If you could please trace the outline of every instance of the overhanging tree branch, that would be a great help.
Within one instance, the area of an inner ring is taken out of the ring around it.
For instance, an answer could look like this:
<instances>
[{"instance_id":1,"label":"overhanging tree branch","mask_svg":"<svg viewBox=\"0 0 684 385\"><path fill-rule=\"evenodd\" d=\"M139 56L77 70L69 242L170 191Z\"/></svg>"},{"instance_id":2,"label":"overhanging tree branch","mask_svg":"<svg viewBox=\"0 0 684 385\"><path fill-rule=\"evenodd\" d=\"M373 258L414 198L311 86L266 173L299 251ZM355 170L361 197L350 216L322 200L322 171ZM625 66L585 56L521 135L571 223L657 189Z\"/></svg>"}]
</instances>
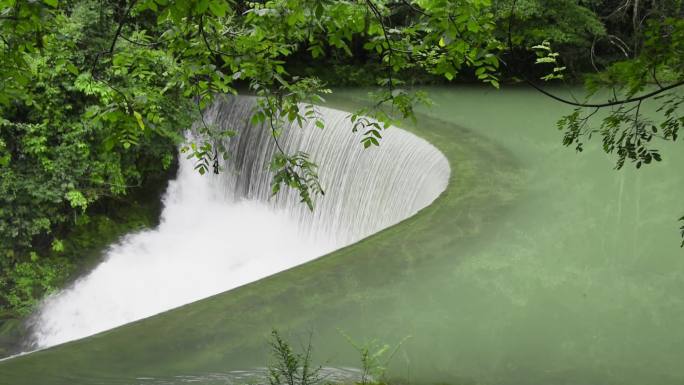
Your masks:
<instances>
[{"instance_id":1,"label":"overhanging tree branch","mask_svg":"<svg viewBox=\"0 0 684 385\"><path fill-rule=\"evenodd\" d=\"M623 99L617 99L601 103L583 103L570 100L554 94L544 89L531 80L523 73L510 66L507 67L512 70L518 75L529 85L541 93L559 102L577 107L600 108L640 102L676 88L684 86L684 80L679 81L666 86L661 86L656 90L644 94ZM513 0L508 22L507 36L508 49L515 62L515 51L512 40L512 27L515 8L517 0Z\"/></svg>"}]
</instances>

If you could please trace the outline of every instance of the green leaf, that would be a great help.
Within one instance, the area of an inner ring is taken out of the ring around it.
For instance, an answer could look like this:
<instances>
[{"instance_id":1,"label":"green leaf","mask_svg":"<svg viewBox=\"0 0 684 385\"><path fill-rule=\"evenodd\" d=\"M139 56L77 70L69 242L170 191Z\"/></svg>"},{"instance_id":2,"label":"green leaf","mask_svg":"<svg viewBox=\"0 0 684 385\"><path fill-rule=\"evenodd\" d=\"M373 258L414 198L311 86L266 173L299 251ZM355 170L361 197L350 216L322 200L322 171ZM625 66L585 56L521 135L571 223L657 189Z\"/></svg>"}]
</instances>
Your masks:
<instances>
[{"instance_id":1,"label":"green leaf","mask_svg":"<svg viewBox=\"0 0 684 385\"><path fill-rule=\"evenodd\" d=\"M87 208L88 202L84 195L79 191L73 190L66 193L65 197L69 203L72 208L80 208L83 212Z\"/></svg>"},{"instance_id":2,"label":"green leaf","mask_svg":"<svg viewBox=\"0 0 684 385\"><path fill-rule=\"evenodd\" d=\"M145 125L143 121L142 115L139 112L135 111L133 113L135 117L140 128L143 130L145 129Z\"/></svg>"},{"instance_id":3,"label":"green leaf","mask_svg":"<svg viewBox=\"0 0 684 385\"><path fill-rule=\"evenodd\" d=\"M69 62L66 65L66 69L71 73L75 75L77 75L79 74L79 70L78 69L73 63Z\"/></svg>"},{"instance_id":4,"label":"green leaf","mask_svg":"<svg viewBox=\"0 0 684 385\"><path fill-rule=\"evenodd\" d=\"M64 251L64 246L63 241L62 241L58 239L54 239L51 245L51 249L56 252L60 252Z\"/></svg>"},{"instance_id":5,"label":"green leaf","mask_svg":"<svg viewBox=\"0 0 684 385\"><path fill-rule=\"evenodd\" d=\"M199 0L195 5L195 9L197 13L201 14L205 13L209 6L209 0Z\"/></svg>"},{"instance_id":6,"label":"green leaf","mask_svg":"<svg viewBox=\"0 0 684 385\"><path fill-rule=\"evenodd\" d=\"M52 8L57 8L58 6L58 0L43 0L43 2L49 6L54 7Z\"/></svg>"},{"instance_id":7,"label":"green leaf","mask_svg":"<svg viewBox=\"0 0 684 385\"><path fill-rule=\"evenodd\" d=\"M224 1L220 0L214 0L209 3L209 7L211 11L215 16L220 17L224 17L228 8L228 4Z\"/></svg>"}]
</instances>

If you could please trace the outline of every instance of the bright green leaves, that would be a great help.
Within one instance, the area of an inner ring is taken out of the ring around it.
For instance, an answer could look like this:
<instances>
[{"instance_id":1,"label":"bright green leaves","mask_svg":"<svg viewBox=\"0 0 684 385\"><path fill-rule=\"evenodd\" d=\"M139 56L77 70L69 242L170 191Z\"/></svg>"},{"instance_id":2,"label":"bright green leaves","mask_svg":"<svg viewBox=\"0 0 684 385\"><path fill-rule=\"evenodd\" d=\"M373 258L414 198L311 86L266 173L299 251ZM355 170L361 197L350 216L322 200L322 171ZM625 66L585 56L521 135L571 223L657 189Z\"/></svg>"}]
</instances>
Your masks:
<instances>
[{"instance_id":1,"label":"bright green leaves","mask_svg":"<svg viewBox=\"0 0 684 385\"><path fill-rule=\"evenodd\" d=\"M118 198L145 181L165 174L172 162L183 131L194 119L191 100L183 96L180 90L186 77L180 62L160 43L163 39L154 25L146 23L135 26L137 14L131 13L120 31L114 50L110 52L122 10L116 8L131 2L103 2L80 0L72 2L20 2L21 6L6 8L8 2L0 2L0 29L2 54L0 58L0 150L0 195L0 279L9 283L0 290L0 308L21 307L39 297L41 290L28 292L21 288L25 280L48 278L48 274L26 270L24 274L10 276L4 273L26 263L35 270L48 265L45 257L32 261L30 255L45 255L58 251L59 243L73 227L83 222L98 206L94 202ZM139 6L164 6L159 2L140 1Z\"/></svg>"},{"instance_id":2,"label":"bright green leaves","mask_svg":"<svg viewBox=\"0 0 684 385\"><path fill-rule=\"evenodd\" d=\"M464 67L469 67L479 71L478 78L483 81L498 86L498 62L493 54L499 51L501 44L495 39L493 34L494 28L493 15L487 2L474 1L470 2L454 1L417 1L421 8L420 24L415 29L417 33L415 37L418 44L411 44L418 53L423 56L421 63L424 68L435 75L439 75L450 81L456 78Z\"/></svg>"},{"instance_id":3,"label":"bright green leaves","mask_svg":"<svg viewBox=\"0 0 684 385\"><path fill-rule=\"evenodd\" d=\"M145 124L144 124L142 115L137 111L133 111L133 113L140 129L144 130L145 128Z\"/></svg>"},{"instance_id":4,"label":"bright green leaves","mask_svg":"<svg viewBox=\"0 0 684 385\"><path fill-rule=\"evenodd\" d=\"M54 290L56 285L65 278L65 266L68 264L62 260L43 260L39 258L38 254L32 253L29 261L17 263L10 269L0 260L0 270L3 274L0 284L0 304L4 304L8 308L21 315L28 315L44 293Z\"/></svg>"},{"instance_id":5,"label":"bright green leaves","mask_svg":"<svg viewBox=\"0 0 684 385\"><path fill-rule=\"evenodd\" d=\"M4 140L0 139L0 168L5 167L9 165L11 160L11 155ZM2 127L2 124L0 124L0 127Z\"/></svg>"},{"instance_id":6,"label":"bright green leaves","mask_svg":"<svg viewBox=\"0 0 684 385\"><path fill-rule=\"evenodd\" d=\"M498 60L495 54L501 46L492 35L494 25L488 2L482 1L413 1L404 3L405 12L410 12L410 22L395 24L392 17L400 18L395 4L386 1L368 0L366 4L366 27L363 33L364 41L363 48L381 64L385 71L376 78L378 85L384 89L375 99L378 105L364 113L374 120L359 119L354 122L356 131L362 127L373 126L373 120L380 122L378 127L366 130L361 141L365 148L378 145L381 137L380 128L397 119L413 118L413 104L421 102L422 98L403 89L403 79L412 73L424 71L441 76L450 81L456 78L465 66L475 69L479 79L498 88Z\"/></svg>"},{"instance_id":7,"label":"bright green leaves","mask_svg":"<svg viewBox=\"0 0 684 385\"><path fill-rule=\"evenodd\" d=\"M56 8L58 7L59 0L43 0L43 2L51 7Z\"/></svg>"},{"instance_id":8,"label":"bright green leaves","mask_svg":"<svg viewBox=\"0 0 684 385\"><path fill-rule=\"evenodd\" d=\"M88 72L79 75L74 83L75 89L81 91L86 95L96 97L104 108L94 104L88 108L83 115L89 123L97 127L108 127L112 131L108 139L105 143L105 148L109 150L113 149L116 142L120 143L123 148L127 149L138 144L141 132L145 127L142 114L132 109L133 103L128 95L124 93L123 88L114 88L106 82L95 80Z\"/></svg>"},{"instance_id":9,"label":"bright green leaves","mask_svg":"<svg viewBox=\"0 0 684 385\"><path fill-rule=\"evenodd\" d=\"M496 55L489 53L484 55L484 59L480 62L480 67L476 68L475 74L477 78L485 83L489 83L490 84L497 89L499 88L499 77L497 72L499 68L499 61Z\"/></svg>"},{"instance_id":10,"label":"bright green leaves","mask_svg":"<svg viewBox=\"0 0 684 385\"><path fill-rule=\"evenodd\" d=\"M559 53L552 50L550 42L548 40L544 40L541 44L536 45L530 48L536 53L535 64L545 65L547 64L552 65L552 70L547 74L541 77L540 80L548 81L558 79L563 79L563 73L567 67L563 66L560 66L558 62Z\"/></svg>"},{"instance_id":11,"label":"bright green leaves","mask_svg":"<svg viewBox=\"0 0 684 385\"><path fill-rule=\"evenodd\" d=\"M58 239L54 239L51 244L51 250L55 252L63 252L65 248L64 247L64 243L63 241Z\"/></svg>"},{"instance_id":12,"label":"bright green leaves","mask_svg":"<svg viewBox=\"0 0 684 385\"><path fill-rule=\"evenodd\" d=\"M226 13L228 9L229 5L227 1L219 0L201 0L200 2L204 1L204 2L208 3L208 6L214 16L219 17L225 17Z\"/></svg>"},{"instance_id":13,"label":"bright green leaves","mask_svg":"<svg viewBox=\"0 0 684 385\"><path fill-rule=\"evenodd\" d=\"M66 192L65 197L69 203L72 208L78 208L84 213L88 206L88 202L84 195L80 191L74 190Z\"/></svg>"},{"instance_id":14,"label":"bright green leaves","mask_svg":"<svg viewBox=\"0 0 684 385\"><path fill-rule=\"evenodd\" d=\"M95 96L102 100L103 103L110 104L116 97L115 92L112 88L101 82L95 80L90 73L85 72L78 75L74 82L74 88L79 91L80 91L89 96Z\"/></svg>"},{"instance_id":15,"label":"bright green leaves","mask_svg":"<svg viewBox=\"0 0 684 385\"><path fill-rule=\"evenodd\" d=\"M210 1L208 0L200 0L196 1L193 8L194 12L198 14L202 14L206 12L209 7ZM224 9L224 13L225 15L225 11Z\"/></svg>"}]
</instances>

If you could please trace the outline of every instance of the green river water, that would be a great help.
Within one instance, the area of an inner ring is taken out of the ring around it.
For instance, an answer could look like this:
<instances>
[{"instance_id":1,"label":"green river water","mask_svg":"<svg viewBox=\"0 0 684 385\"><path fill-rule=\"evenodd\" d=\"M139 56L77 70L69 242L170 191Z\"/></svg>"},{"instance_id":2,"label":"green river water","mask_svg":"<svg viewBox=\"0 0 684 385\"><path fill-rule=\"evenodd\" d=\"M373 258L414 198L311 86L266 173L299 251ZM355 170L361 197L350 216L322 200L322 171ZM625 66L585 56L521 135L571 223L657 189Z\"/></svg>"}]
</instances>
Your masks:
<instances>
[{"instance_id":1,"label":"green river water","mask_svg":"<svg viewBox=\"0 0 684 385\"><path fill-rule=\"evenodd\" d=\"M420 111L416 127L406 127L431 142L448 157L452 170L449 188L433 204L415 216L358 243L317 260L238 289L91 337L0 363L0 385L241 383L250 381L236 371L254 371L268 363L267 336L274 326L295 342L312 332L315 358L327 367L359 367L358 355L339 330L357 340L376 339L393 345L408 336L389 367L388 378L392 384L621 384L684 384L684 250L679 247L678 218L684 214L683 152L676 145L661 144L664 162L637 170L630 165L616 172L613 159L599 150L597 141L580 154L563 146L554 122L568 109L531 90L513 88L502 91L466 87L428 89L436 106ZM331 104L348 110L363 103L365 92L344 89L331 98Z\"/></svg>"}]
</instances>

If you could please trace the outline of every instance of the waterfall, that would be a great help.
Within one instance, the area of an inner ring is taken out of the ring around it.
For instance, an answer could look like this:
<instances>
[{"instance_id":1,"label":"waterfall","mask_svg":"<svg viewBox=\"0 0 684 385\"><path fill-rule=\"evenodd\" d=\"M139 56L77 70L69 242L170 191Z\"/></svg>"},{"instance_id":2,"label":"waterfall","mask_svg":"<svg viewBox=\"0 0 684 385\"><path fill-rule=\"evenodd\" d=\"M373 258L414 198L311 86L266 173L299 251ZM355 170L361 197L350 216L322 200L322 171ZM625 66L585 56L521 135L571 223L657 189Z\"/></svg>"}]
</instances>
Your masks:
<instances>
[{"instance_id":1,"label":"waterfall","mask_svg":"<svg viewBox=\"0 0 684 385\"><path fill-rule=\"evenodd\" d=\"M164 197L160 224L157 228L128 235L107 250L102 263L68 287L46 299L33 318L33 342L36 347L43 348L90 335L237 287L308 261L354 242L410 216L433 201L446 187L450 171L447 159L425 140L392 126L384 131L381 146L364 150L360 142L362 133L352 133L348 113L324 107L315 107L325 122L325 129L318 128L311 122L287 128L277 140L286 152L306 151L318 165L320 180L326 194L315 198L315 209L311 212L300 200L296 191L285 189L271 198L271 174L267 166L276 149L269 129L248 123L256 105L253 98L227 97L215 103L205 111L205 122L222 128L235 130L238 134L225 143L231 157L222 173L198 175L191 160L181 159L177 178L170 182Z\"/></svg>"}]
</instances>

